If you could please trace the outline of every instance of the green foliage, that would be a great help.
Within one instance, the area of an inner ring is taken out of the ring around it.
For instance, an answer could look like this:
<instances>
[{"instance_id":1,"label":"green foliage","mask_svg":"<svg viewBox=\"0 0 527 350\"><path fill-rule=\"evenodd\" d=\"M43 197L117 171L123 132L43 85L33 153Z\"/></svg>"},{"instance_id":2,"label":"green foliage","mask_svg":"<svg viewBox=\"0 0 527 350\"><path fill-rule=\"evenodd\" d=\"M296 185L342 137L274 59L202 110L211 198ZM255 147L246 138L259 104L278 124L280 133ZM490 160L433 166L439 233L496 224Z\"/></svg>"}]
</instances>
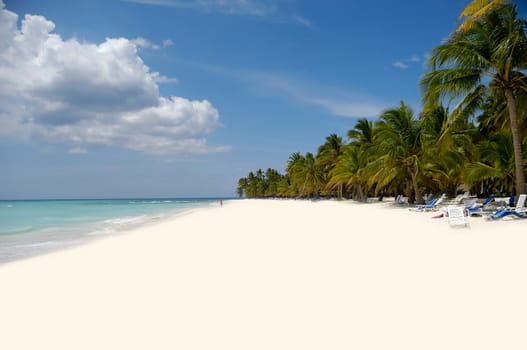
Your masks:
<instances>
[{"instance_id":1,"label":"green foliage","mask_svg":"<svg viewBox=\"0 0 527 350\"><path fill-rule=\"evenodd\" d=\"M260 168L255 172L250 172L247 177L241 178L238 181L237 191L236 192L239 197L256 198L277 197L282 196L281 194L283 189L284 183L288 183L288 178L277 171L277 170L268 168L264 173Z\"/></svg>"},{"instance_id":2,"label":"green foliage","mask_svg":"<svg viewBox=\"0 0 527 350\"><path fill-rule=\"evenodd\" d=\"M393 195L403 194L422 203L422 193L447 193L453 196L458 192L470 190L474 193L489 194L493 192L510 193L515 190L523 193L525 165L523 161L523 150L527 145L527 50L526 21L517 17L516 8L505 1L474 0L463 14L471 23L455 32L443 43L435 48L430 59L432 70L424 75L420 82L423 93L423 110L417 117L407 104L401 102L399 106L385 110L375 122L367 119L359 119L347 134L347 142L335 134L328 135L316 154L293 152L287 161L286 175L271 169L254 171L238 181L237 195L252 198L278 197L315 198L322 196L340 198L352 198L363 202L370 195L384 194Z\"/></svg>"},{"instance_id":3,"label":"green foliage","mask_svg":"<svg viewBox=\"0 0 527 350\"><path fill-rule=\"evenodd\" d=\"M436 47L429 61L434 70L425 74L421 81L424 102L427 107L438 105L446 97L453 99L460 99L460 105L472 106L472 113L480 105L484 97L492 95L506 103L510 131L513 139L515 166L515 187L517 193L525 193L525 178L523 161L521 120L518 111L518 96L527 90L527 80L524 71L527 66L527 22L517 16L516 8L501 1L478 1L474 0L467 8L463 16L473 16L470 25L464 29L453 33L446 42Z\"/></svg>"}]
</instances>

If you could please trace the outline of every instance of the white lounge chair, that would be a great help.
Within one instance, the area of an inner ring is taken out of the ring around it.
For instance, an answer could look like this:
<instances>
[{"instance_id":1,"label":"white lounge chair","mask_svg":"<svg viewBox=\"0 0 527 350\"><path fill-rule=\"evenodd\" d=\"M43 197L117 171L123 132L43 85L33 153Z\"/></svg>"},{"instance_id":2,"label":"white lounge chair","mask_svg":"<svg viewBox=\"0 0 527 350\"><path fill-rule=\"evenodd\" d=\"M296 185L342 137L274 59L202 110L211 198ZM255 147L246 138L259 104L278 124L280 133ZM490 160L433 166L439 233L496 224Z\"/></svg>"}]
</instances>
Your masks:
<instances>
[{"instance_id":1,"label":"white lounge chair","mask_svg":"<svg viewBox=\"0 0 527 350\"><path fill-rule=\"evenodd\" d=\"M406 197L402 195L399 195L395 198L394 203L394 204L399 205L408 205L408 197Z\"/></svg>"},{"instance_id":2,"label":"white lounge chair","mask_svg":"<svg viewBox=\"0 0 527 350\"><path fill-rule=\"evenodd\" d=\"M520 210L524 209L527 197L527 194L521 194L518 199L518 201L515 209L518 210Z\"/></svg>"},{"instance_id":3,"label":"white lounge chair","mask_svg":"<svg viewBox=\"0 0 527 350\"><path fill-rule=\"evenodd\" d=\"M448 208L447 206L448 219L449 225L452 227L467 227L470 225L469 224L464 214L464 208L459 206L449 206Z\"/></svg>"},{"instance_id":4,"label":"white lounge chair","mask_svg":"<svg viewBox=\"0 0 527 350\"><path fill-rule=\"evenodd\" d=\"M462 194L457 195L455 198L450 201L451 204L458 205L462 204L464 200L469 198L470 197L470 193L468 191Z\"/></svg>"}]
</instances>

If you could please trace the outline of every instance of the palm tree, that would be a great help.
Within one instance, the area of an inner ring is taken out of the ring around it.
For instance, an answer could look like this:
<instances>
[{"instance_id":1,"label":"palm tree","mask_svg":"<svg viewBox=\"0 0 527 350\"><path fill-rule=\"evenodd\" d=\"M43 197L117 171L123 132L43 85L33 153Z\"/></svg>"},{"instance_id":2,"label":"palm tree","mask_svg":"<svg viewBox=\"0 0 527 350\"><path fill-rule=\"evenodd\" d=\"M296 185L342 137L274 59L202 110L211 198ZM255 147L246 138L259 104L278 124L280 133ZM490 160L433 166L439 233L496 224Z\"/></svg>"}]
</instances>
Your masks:
<instances>
[{"instance_id":1,"label":"palm tree","mask_svg":"<svg viewBox=\"0 0 527 350\"><path fill-rule=\"evenodd\" d=\"M421 120L424 149L423 156L423 171L428 182L427 187L435 190L436 192L446 190L450 196L454 196L463 183L463 172L467 164L472 158L473 151L472 134L476 131L474 126L469 122L467 117L460 110L454 109L451 113L449 109L441 106L423 112Z\"/></svg>"},{"instance_id":2,"label":"palm tree","mask_svg":"<svg viewBox=\"0 0 527 350\"><path fill-rule=\"evenodd\" d=\"M254 174L253 172L249 172L249 173L246 179L246 183L245 192L248 198L256 197L257 195L257 179Z\"/></svg>"},{"instance_id":3,"label":"palm tree","mask_svg":"<svg viewBox=\"0 0 527 350\"><path fill-rule=\"evenodd\" d=\"M240 198L243 197L244 193L246 193L246 189L248 184L248 182L247 178L244 177L239 179L237 188L236 192L237 194Z\"/></svg>"},{"instance_id":4,"label":"palm tree","mask_svg":"<svg viewBox=\"0 0 527 350\"><path fill-rule=\"evenodd\" d=\"M335 166L337 163L339 156L343 153L344 143L341 137L340 137L335 134L330 134L326 139L325 143L318 148L318 152L316 157L316 161L319 167L320 166L323 173L324 177L328 177L330 172ZM337 188L337 194L338 198L342 198L342 186L338 185Z\"/></svg>"},{"instance_id":5,"label":"palm tree","mask_svg":"<svg viewBox=\"0 0 527 350\"><path fill-rule=\"evenodd\" d=\"M514 169L515 165L513 159L513 155L514 151L511 133L508 131L501 131L492 134L489 139L481 141L478 148L479 154L479 160L468 166L465 172L465 178L469 185L479 182L479 183L486 182L488 187L492 187L502 193L511 193L514 186ZM482 192L491 192L486 189L482 188Z\"/></svg>"},{"instance_id":6,"label":"palm tree","mask_svg":"<svg viewBox=\"0 0 527 350\"><path fill-rule=\"evenodd\" d=\"M309 152L304 156L298 152L294 152L290 157L288 162L287 171L291 179L293 185L297 189L299 197L308 196L318 196L323 183L321 167L316 163L315 156Z\"/></svg>"},{"instance_id":7,"label":"palm tree","mask_svg":"<svg viewBox=\"0 0 527 350\"><path fill-rule=\"evenodd\" d=\"M459 17L462 22L457 29L457 31L465 33L469 31L480 18L488 14L493 11L500 6L508 2L508 0L474 0L466 6L463 11Z\"/></svg>"},{"instance_id":8,"label":"palm tree","mask_svg":"<svg viewBox=\"0 0 527 350\"><path fill-rule=\"evenodd\" d=\"M318 148L317 160L322 167L326 168L330 168L335 166L337 160L339 155L342 154L342 149L344 145L342 138L334 134L330 134L326 139L325 143Z\"/></svg>"},{"instance_id":9,"label":"palm tree","mask_svg":"<svg viewBox=\"0 0 527 350\"><path fill-rule=\"evenodd\" d=\"M368 171L372 173L369 184L377 182L377 191L381 188L389 185L391 181L397 178L403 178L409 188L413 189L416 201L421 204L423 200L418 182L418 177L420 170L420 160L423 152L421 136L422 136L420 121L414 118L413 110L401 101L399 108L388 109L382 113L380 120L376 123L374 136L375 152L378 158L375 162L370 162Z\"/></svg>"},{"instance_id":10,"label":"palm tree","mask_svg":"<svg viewBox=\"0 0 527 350\"><path fill-rule=\"evenodd\" d=\"M527 27L526 21L517 17L517 12L515 7L511 5L502 5L477 20L467 33L459 32L453 33L445 43L435 48L430 61L433 71L425 74L421 81L421 86L424 92L423 98L427 104L437 105L441 97L461 98L462 102L468 98L474 98L474 94L481 90L481 85L487 83L488 87L503 95L507 102L510 125L513 140L515 164L515 181L516 193L525 193L525 181L523 159L516 101L516 97L520 89L527 90L527 79L521 70L527 68L527 37L525 31Z\"/></svg>"},{"instance_id":11,"label":"palm tree","mask_svg":"<svg viewBox=\"0 0 527 350\"><path fill-rule=\"evenodd\" d=\"M299 189L302 187L302 181L301 176L302 170L305 160L303 155L299 152L295 152L290 155L288 161L286 170L291 182L291 184L289 192L291 196L295 196L299 195L300 191Z\"/></svg>"},{"instance_id":12,"label":"palm tree","mask_svg":"<svg viewBox=\"0 0 527 350\"><path fill-rule=\"evenodd\" d=\"M357 121L353 129L349 130L347 136L353 144L357 144L361 147L369 146L373 143L373 139L374 127L372 121L367 120L366 118L362 118Z\"/></svg>"},{"instance_id":13,"label":"palm tree","mask_svg":"<svg viewBox=\"0 0 527 350\"><path fill-rule=\"evenodd\" d=\"M370 159L370 153L373 143L373 135L374 131L373 122L363 118L357 121L353 129L349 130L347 136L350 141L350 144L344 146L341 155L339 156L336 164L329 174L328 188L339 188L341 193L339 197L342 197L342 190L344 186L351 192L352 197L360 201L365 201L367 198L367 185L365 169Z\"/></svg>"},{"instance_id":14,"label":"palm tree","mask_svg":"<svg viewBox=\"0 0 527 350\"><path fill-rule=\"evenodd\" d=\"M351 190L352 197L360 201L365 201L367 197L365 190L366 181L363 175L363 171L365 164L365 157L360 157L364 154L357 145L348 145L344 147L343 152L340 156L335 166L331 171L329 175L328 187L332 188L345 186Z\"/></svg>"},{"instance_id":15,"label":"palm tree","mask_svg":"<svg viewBox=\"0 0 527 350\"><path fill-rule=\"evenodd\" d=\"M279 184L281 180L282 176L278 171L274 169L268 168L265 173L266 188L264 193L265 197L272 197L277 196L279 192L278 187Z\"/></svg>"}]
</instances>

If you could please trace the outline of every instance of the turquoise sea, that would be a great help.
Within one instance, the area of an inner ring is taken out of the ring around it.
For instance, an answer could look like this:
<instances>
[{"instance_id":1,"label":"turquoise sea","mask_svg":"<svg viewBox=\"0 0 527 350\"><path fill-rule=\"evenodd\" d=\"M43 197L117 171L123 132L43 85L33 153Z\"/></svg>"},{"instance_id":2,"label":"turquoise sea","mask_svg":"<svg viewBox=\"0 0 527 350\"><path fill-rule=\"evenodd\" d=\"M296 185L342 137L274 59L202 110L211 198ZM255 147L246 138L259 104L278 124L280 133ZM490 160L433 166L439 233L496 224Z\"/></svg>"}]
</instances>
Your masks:
<instances>
[{"instance_id":1,"label":"turquoise sea","mask_svg":"<svg viewBox=\"0 0 527 350\"><path fill-rule=\"evenodd\" d=\"M186 211L220 204L220 200L225 200L231 198L174 198L170 199L101 199L79 200L26 200L0 201L0 264L29 257L83 243L96 238L115 234L134 227L150 223L180 214Z\"/></svg>"}]
</instances>

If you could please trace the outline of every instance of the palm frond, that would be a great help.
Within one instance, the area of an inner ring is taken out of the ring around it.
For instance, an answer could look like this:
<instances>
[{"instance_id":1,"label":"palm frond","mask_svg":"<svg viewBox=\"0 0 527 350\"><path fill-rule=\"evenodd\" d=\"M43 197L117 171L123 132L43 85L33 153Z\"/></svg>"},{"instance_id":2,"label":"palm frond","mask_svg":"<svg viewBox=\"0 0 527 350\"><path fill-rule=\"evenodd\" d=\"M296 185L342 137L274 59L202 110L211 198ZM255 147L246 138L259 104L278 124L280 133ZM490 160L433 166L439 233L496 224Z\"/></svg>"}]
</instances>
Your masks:
<instances>
[{"instance_id":1,"label":"palm frond","mask_svg":"<svg viewBox=\"0 0 527 350\"><path fill-rule=\"evenodd\" d=\"M509 0L474 0L466 6L459 17L459 19L463 21L457 29L456 31L465 33L469 31L474 25L477 20L493 11L500 6L506 3Z\"/></svg>"}]
</instances>

